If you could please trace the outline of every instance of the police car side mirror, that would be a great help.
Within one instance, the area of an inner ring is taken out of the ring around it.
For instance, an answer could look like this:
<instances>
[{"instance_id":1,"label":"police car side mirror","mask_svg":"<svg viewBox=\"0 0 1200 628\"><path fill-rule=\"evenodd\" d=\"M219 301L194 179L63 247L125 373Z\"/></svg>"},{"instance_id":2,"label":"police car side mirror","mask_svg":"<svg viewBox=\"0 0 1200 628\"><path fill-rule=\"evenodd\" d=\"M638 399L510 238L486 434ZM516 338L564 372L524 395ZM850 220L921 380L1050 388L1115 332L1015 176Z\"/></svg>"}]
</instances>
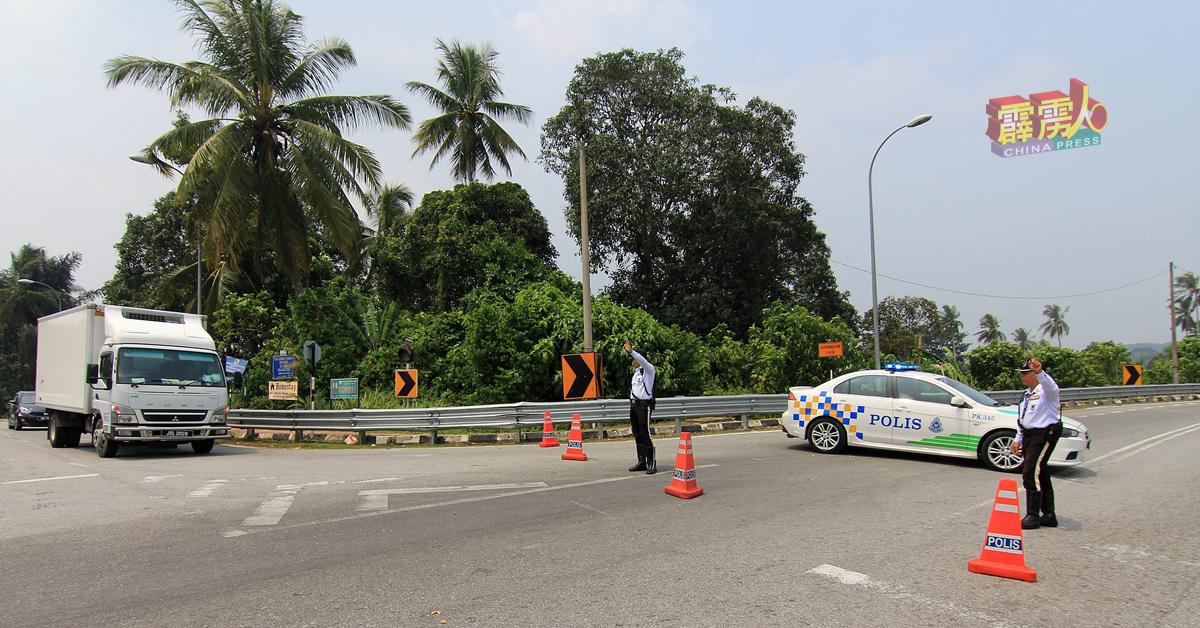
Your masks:
<instances>
[{"instance_id":1,"label":"police car side mirror","mask_svg":"<svg viewBox=\"0 0 1200 628\"><path fill-rule=\"evenodd\" d=\"M965 399L958 396L953 396L950 401L950 405L961 408L965 408L969 407Z\"/></svg>"}]
</instances>

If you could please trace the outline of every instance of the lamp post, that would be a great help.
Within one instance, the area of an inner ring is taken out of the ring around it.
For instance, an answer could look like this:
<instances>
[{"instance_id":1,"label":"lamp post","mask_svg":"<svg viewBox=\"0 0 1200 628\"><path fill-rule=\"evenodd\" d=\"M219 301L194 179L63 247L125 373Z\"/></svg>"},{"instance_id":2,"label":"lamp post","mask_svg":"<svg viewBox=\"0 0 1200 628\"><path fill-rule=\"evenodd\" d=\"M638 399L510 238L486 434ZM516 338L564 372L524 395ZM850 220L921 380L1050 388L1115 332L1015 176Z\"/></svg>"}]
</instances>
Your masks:
<instances>
[{"instance_id":1,"label":"lamp post","mask_svg":"<svg viewBox=\"0 0 1200 628\"><path fill-rule=\"evenodd\" d=\"M61 292L57 289L49 285L42 282L23 278L17 280L18 283L28 285L40 285L54 292L58 301L58 311L62 311Z\"/></svg>"},{"instance_id":2,"label":"lamp post","mask_svg":"<svg viewBox=\"0 0 1200 628\"><path fill-rule=\"evenodd\" d=\"M932 115L925 115L917 116L888 135L876 151L871 162L868 179L871 262L873 329L875 366L877 370L881 368L880 346L879 333L879 320L877 290L877 281L875 243L875 235L873 215L873 201L872 178L875 159L886 142L896 133L905 128L915 127L925 123L932 119Z\"/></svg>"}]
</instances>

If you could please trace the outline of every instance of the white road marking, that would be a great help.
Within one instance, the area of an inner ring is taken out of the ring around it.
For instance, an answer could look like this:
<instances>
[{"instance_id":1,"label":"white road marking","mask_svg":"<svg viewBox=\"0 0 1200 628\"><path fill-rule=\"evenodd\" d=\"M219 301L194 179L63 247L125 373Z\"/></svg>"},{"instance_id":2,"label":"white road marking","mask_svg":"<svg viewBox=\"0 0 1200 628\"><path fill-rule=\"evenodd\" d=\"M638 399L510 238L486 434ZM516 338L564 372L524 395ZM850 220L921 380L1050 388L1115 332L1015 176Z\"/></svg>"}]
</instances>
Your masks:
<instances>
[{"instance_id":1,"label":"white road marking","mask_svg":"<svg viewBox=\"0 0 1200 628\"><path fill-rule=\"evenodd\" d=\"M148 476L143 479L140 483L155 483L163 481L161 480L177 477L182 477L182 474L172 474L174 475L152 476Z\"/></svg>"},{"instance_id":2,"label":"white road marking","mask_svg":"<svg viewBox=\"0 0 1200 628\"><path fill-rule=\"evenodd\" d=\"M231 538L273 529L287 529L340 522L365 517L399 513L514 496L629 480L647 477L642 474L605 478L556 486L543 486L475 497L457 499L434 503L415 505L397 509L359 512L353 515L282 526L275 528L263 527L259 524L251 523L259 513L246 519L242 525L257 525L259 529L250 531L230 530L222 534L227 538ZM696 465L696 469L716 467L720 465L715 464ZM260 506L260 510L269 504L275 496ZM300 488L280 486L280 493L283 488ZM324 482L311 484L329 484ZM294 498L293 492L290 498Z\"/></svg>"},{"instance_id":3,"label":"white road marking","mask_svg":"<svg viewBox=\"0 0 1200 628\"><path fill-rule=\"evenodd\" d=\"M77 466L87 468L91 468L91 466L89 465L84 464L75 462L71 462L68 464L75 466Z\"/></svg>"},{"instance_id":4,"label":"white road marking","mask_svg":"<svg viewBox=\"0 0 1200 628\"><path fill-rule=\"evenodd\" d=\"M258 507L254 513L242 522L242 526L272 526L277 524L287 512L292 504L296 495L301 489L302 485L279 485L271 496Z\"/></svg>"},{"instance_id":5,"label":"white road marking","mask_svg":"<svg viewBox=\"0 0 1200 628\"><path fill-rule=\"evenodd\" d=\"M387 509L389 496L403 494L417 494L443 492L455 492L493 490L505 490L548 487L545 482L534 482L530 483L482 485L385 489L359 491L360 500L357 510L362 513Z\"/></svg>"},{"instance_id":6,"label":"white road marking","mask_svg":"<svg viewBox=\"0 0 1200 628\"><path fill-rule=\"evenodd\" d=\"M1192 425L1177 429L1153 436L1138 442L1100 456L1088 461L1089 466L1094 465L1108 458L1125 452L1129 450L1134 450L1125 455L1112 461L1117 462L1157 445L1161 444L1174 438L1193 432L1200 428L1200 422Z\"/></svg>"},{"instance_id":7,"label":"white road marking","mask_svg":"<svg viewBox=\"0 0 1200 628\"><path fill-rule=\"evenodd\" d=\"M206 484L194 490L187 494L187 497L202 498L211 496L215 491L224 486L229 482L229 480L221 479L209 480Z\"/></svg>"},{"instance_id":8,"label":"white road marking","mask_svg":"<svg viewBox=\"0 0 1200 628\"><path fill-rule=\"evenodd\" d=\"M62 476L11 481L1 482L0 483L4 485L29 483L60 480L84 478L91 477L95 477L101 475L98 473L93 473L91 474L87 474L66 476Z\"/></svg>"},{"instance_id":9,"label":"white road marking","mask_svg":"<svg viewBox=\"0 0 1200 628\"><path fill-rule=\"evenodd\" d=\"M912 602L924 612L934 609L957 618L959 623L976 622L985 622L997 628L1017 627L1022 625L1012 623L1008 620L993 616L986 613L961 607L953 602L908 592L901 586L873 580L865 574L847 570L833 565L823 564L806 572L826 577L845 585L871 590L899 602Z\"/></svg>"}]
</instances>

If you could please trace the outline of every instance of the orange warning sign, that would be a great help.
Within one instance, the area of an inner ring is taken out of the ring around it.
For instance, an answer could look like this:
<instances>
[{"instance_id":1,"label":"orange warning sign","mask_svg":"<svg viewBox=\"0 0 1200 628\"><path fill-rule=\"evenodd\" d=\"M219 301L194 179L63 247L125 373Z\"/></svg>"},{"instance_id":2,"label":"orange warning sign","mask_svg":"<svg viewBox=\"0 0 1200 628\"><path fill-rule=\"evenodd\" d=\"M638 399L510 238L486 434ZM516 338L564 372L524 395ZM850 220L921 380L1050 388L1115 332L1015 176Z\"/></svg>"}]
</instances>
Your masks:
<instances>
[{"instance_id":1,"label":"orange warning sign","mask_svg":"<svg viewBox=\"0 0 1200 628\"><path fill-rule=\"evenodd\" d=\"M819 343L819 357L838 357L843 355L843 344L840 342L829 342L827 343Z\"/></svg>"},{"instance_id":2,"label":"orange warning sign","mask_svg":"<svg viewBox=\"0 0 1200 628\"><path fill-rule=\"evenodd\" d=\"M564 400L581 399L596 399L600 397L601 363L600 353L583 353L583 354L562 355L563 390Z\"/></svg>"},{"instance_id":3,"label":"orange warning sign","mask_svg":"<svg viewBox=\"0 0 1200 628\"><path fill-rule=\"evenodd\" d=\"M397 398L416 398L418 395L418 369L399 369L395 371L395 394Z\"/></svg>"}]
</instances>

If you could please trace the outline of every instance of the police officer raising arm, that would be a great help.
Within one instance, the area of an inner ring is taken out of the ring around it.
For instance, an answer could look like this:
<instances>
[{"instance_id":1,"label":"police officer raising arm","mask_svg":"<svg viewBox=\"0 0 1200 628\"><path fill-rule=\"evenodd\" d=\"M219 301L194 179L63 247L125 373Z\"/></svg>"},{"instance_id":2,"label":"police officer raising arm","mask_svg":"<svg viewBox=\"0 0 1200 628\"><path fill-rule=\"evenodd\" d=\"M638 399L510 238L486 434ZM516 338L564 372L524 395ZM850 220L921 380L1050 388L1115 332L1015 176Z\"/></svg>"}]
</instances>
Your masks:
<instances>
[{"instance_id":1,"label":"police officer raising arm","mask_svg":"<svg viewBox=\"0 0 1200 628\"><path fill-rule=\"evenodd\" d=\"M1022 474L1027 500L1027 514L1022 520L1022 529L1035 529L1043 526L1055 528L1058 524L1055 512L1054 495L1048 462L1063 430L1060 412L1060 390L1054 379L1044 371L1043 364L1032 355L1026 365L1017 369L1022 383L1027 387L1019 406L1018 422L1019 430L1011 447L1014 454L1023 452Z\"/></svg>"},{"instance_id":2,"label":"police officer raising arm","mask_svg":"<svg viewBox=\"0 0 1200 628\"><path fill-rule=\"evenodd\" d=\"M633 358L634 373L632 377L630 397L630 421L637 449L638 463L628 470L632 472L644 470L648 474L655 474L657 470L654 447L649 431L649 424L655 403L653 394L656 369L646 358L644 349L633 349L630 341L626 338L623 349Z\"/></svg>"}]
</instances>

